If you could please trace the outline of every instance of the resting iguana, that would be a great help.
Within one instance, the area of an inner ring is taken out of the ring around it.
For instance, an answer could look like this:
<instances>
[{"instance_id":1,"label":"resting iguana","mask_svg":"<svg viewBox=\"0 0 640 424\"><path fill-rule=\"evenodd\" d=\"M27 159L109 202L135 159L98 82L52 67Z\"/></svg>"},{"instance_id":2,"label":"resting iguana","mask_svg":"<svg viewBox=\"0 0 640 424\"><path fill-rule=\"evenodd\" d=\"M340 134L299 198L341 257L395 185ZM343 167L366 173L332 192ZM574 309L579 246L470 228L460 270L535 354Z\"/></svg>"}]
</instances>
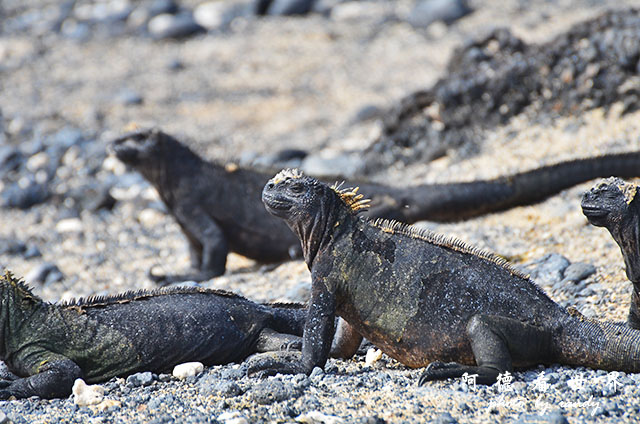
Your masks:
<instances>
[{"instance_id":1,"label":"resting iguana","mask_svg":"<svg viewBox=\"0 0 640 424\"><path fill-rule=\"evenodd\" d=\"M625 262L627 278L633 283L633 288L628 319L628 325L632 328L640 330L640 201L637 196L638 186L623 181L617 178L611 178L598 183L589 191L585 193L582 199L582 208L584 214L592 225L606 228L620 247Z\"/></svg>"},{"instance_id":2,"label":"resting iguana","mask_svg":"<svg viewBox=\"0 0 640 424\"><path fill-rule=\"evenodd\" d=\"M299 242L286 226L266 213L260 202L260 192L270 175L232 165L225 166L206 161L173 137L156 129L135 131L114 141L111 148L121 161L139 171L157 190L161 198L180 226L189 243L193 272L184 275L150 276L161 284L189 280L200 281L224 274L228 252L235 252L263 263L277 262L299 256ZM367 216L394 219L409 223L421 220L446 221L464 219L521 205L534 203L575 184L601 176L634 176L640 173L640 151L575 160L491 180L441 184L431 184L402 188L373 184L357 184L373 199Z\"/></svg>"},{"instance_id":3,"label":"resting iguana","mask_svg":"<svg viewBox=\"0 0 640 424\"><path fill-rule=\"evenodd\" d=\"M0 321L0 356L11 372L20 377L14 380L0 380L0 399L36 396L44 398L63 397L69 395L75 379L83 378L88 382L106 381L115 376L124 376L140 371L165 372L181 362L196 361L209 365L241 361L250 354L260 351L279 349L281 345L298 344L307 310L300 305L260 305L233 293L195 288L178 288L147 291L128 292L114 296L104 296L81 299L59 304L48 303L35 296L23 282L6 273L0 280L0 298L2 302Z\"/></svg>"},{"instance_id":4,"label":"resting iguana","mask_svg":"<svg viewBox=\"0 0 640 424\"><path fill-rule=\"evenodd\" d=\"M284 170L266 184L262 197L268 211L286 222L301 240L305 259L312 276L312 294L304 330L301 361L277 362L273 355L266 361L255 360L250 367L251 373L310 373L314 367L325 366L334 331L334 314L340 316L346 323L351 338L357 341L365 337L387 354L410 367L427 367L419 382L461 376L465 373L477 374L477 383L488 384L495 382L499 373L526 366L555 363L629 372L640 372L640 332L619 324L600 322L572 314L551 300L535 283L498 257L455 240L393 221L364 219L356 215L367 203L353 190L330 187L297 171Z\"/></svg>"}]
</instances>

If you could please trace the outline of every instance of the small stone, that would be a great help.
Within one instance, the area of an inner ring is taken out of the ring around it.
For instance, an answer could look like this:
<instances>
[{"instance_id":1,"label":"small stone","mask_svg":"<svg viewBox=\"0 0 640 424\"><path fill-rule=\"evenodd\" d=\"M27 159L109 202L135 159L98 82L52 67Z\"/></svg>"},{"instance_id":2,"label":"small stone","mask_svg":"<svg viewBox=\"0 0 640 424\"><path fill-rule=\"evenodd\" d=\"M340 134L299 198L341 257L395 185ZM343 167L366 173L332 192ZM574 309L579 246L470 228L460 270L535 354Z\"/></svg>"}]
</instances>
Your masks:
<instances>
[{"instance_id":1,"label":"small stone","mask_svg":"<svg viewBox=\"0 0 640 424\"><path fill-rule=\"evenodd\" d=\"M374 105L365 105L356 112L351 120L352 123L358 123L373 120L382 117L385 112L384 108Z\"/></svg>"},{"instance_id":2,"label":"small stone","mask_svg":"<svg viewBox=\"0 0 640 424\"><path fill-rule=\"evenodd\" d=\"M25 275L25 279L27 283L34 284L42 284L46 282L49 274L54 273L54 274L61 273L59 269L56 264L50 263L44 263L30 271Z\"/></svg>"},{"instance_id":3,"label":"small stone","mask_svg":"<svg viewBox=\"0 0 640 424\"><path fill-rule=\"evenodd\" d=\"M155 39L182 38L196 34L204 30L205 29L196 22L191 13L186 12L175 15L165 14L161 14L151 19L148 24L148 29L151 36Z\"/></svg>"},{"instance_id":4,"label":"small stone","mask_svg":"<svg viewBox=\"0 0 640 424\"><path fill-rule=\"evenodd\" d=\"M311 411L304 414L299 415L294 419L298 422L309 424L340 424L345 423L345 420L339 417L325 414L319 411Z\"/></svg>"},{"instance_id":5,"label":"small stone","mask_svg":"<svg viewBox=\"0 0 640 424\"><path fill-rule=\"evenodd\" d=\"M564 278L561 282L579 282L585 279L596 272L595 266L591 264L581 262L577 262L569 265L564 271Z\"/></svg>"},{"instance_id":6,"label":"small stone","mask_svg":"<svg viewBox=\"0 0 640 424\"><path fill-rule=\"evenodd\" d=\"M153 17L162 14L173 14L177 13L179 8L177 3L173 0L154 0L151 4L148 9L148 13L150 17Z\"/></svg>"},{"instance_id":7,"label":"small stone","mask_svg":"<svg viewBox=\"0 0 640 424\"><path fill-rule=\"evenodd\" d=\"M235 397L244 393L238 384L232 381L219 381L211 385L200 384L202 394L212 394L223 397L228 398Z\"/></svg>"},{"instance_id":8,"label":"small stone","mask_svg":"<svg viewBox=\"0 0 640 424\"><path fill-rule=\"evenodd\" d=\"M165 214L153 208L146 208L138 213L137 220L147 228L152 228L162 222L166 218Z\"/></svg>"},{"instance_id":9,"label":"small stone","mask_svg":"<svg viewBox=\"0 0 640 424\"><path fill-rule=\"evenodd\" d=\"M564 272L570 264L567 258L557 253L550 253L537 260L525 265L528 269L533 268L530 272L531 278L539 284L544 285L546 284L551 285L556 283L562 281Z\"/></svg>"},{"instance_id":10,"label":"small stone","mask_svg":"<svg viewBox=\"0 0 640 424\"><path fill-rule=\"evenodd\" d=\"M369 367L382 358L382 351L378 349L370 348L367 351L365 358L365 366Z\"/></svg>"},{"instance_id":11,"label":"small stone","mask_svg":"<svg viewBox=\"0 0 640 424\"><path fill-rule=\"evenodd\" d=\"M155 379L153 373L148 371L146 372L142 372L131 375L127 377L126 382L127 385L134 387L148 386L152 384Z\"/></svg>"},{"instance_id":12,"label":"small stone","mask_svg":"<svg viewBox=\"0 0 640 424\"><path fill-rule=\"evenodd\" d=\"M236 411L229 411L221 414L215 419L221 423L228 424L249 424L249 422L240 412Z\"/></svg>"},{"instance_id":13,"label":"small stone","mask_svg":"<svg viewBox=\"0 0 640 424\"><path fill-rule=\"evenodd\" d=\"M111 399L104 399L99 403L94 406L92 406L92 409L100 412L104 412L111 408L116 408L121 406L121 402L117 400Z\"/></svg>"},{"instance_id":14,"label":"small stone","mask_svg":"<svg viewBox=\"0 0 640 424\"><path fill-rule=\"evenodd\" d=\"M19 181L6 187L0 194L0 205L7 208L27 209L33 206L41 203L48 199L50 194L48 187L44 183L40 183L30 178L24 178Z\"/></svg>"},{"instance_id":15,"label":"small stone","mask_svg":"<svg viewBox=\"0 0 640 424\"><path fill-rule=\"evenodd\" d=\"M190 362L181 364L175 366L172 373L173 376L180 379L186 379L184 378L195 376L201 373L204 369L204 365L199 362Z\"/></svg>"},{"instance_id":16,"label":"small stone","mask_svg":"<svg viewBox=\"0 0 640 424\"><path fill-rule=\"evenodd\" d=\"M314 368L309 376L310 378L314 378L323 376L324 375L324 371L322 368L318 367L314 367Z\"/></svg>"},{"instance_id":17,"label":"small stone","mask_svg":"<svg viewBox=\"0 0 640 424\"><path fill-rule=\"evenodd\" d=\"M459 422L454 418L452 417L450 413L446 412L443 412L437 416L433 422L435 424L456 424Z\"/></svg>"},{"instance_id":18,"label":"small stone","mask_svg":"<svg viewBox=\"0 0 640 424\"><path fill-rule=\"evenodd\" d=\"M526 414L521 415L515 423L518 424L568 424L567 420L560 411L554 411L547 414L542 415L532 414Z\"/></svg>"},{"instance_id":19,"label":"small stone","mask_svg":"<svg viewBox=\"0 0 640 424\"><path fill-rule=\"evenodd\" d=\"M315 0L272 0L267 10L267 15L301 15L309 13L312 9Z\"/></svg>"},{"instance_id":20,"label":"small stone","mask_svg":"<svg viewBox=\"0 0 640 424\"><path fill-rule=\"evenodd\" d=\"M97 385L88 385L81 379L76 379L73 386L72 391L74 398L74 403L79 406L98 405L103 400L105 391L104 387Z\"/></svg>"},{"instance_id":21,"label":"small stone","mask_svg":"<svg viewBox=\"0 0 640 424\"><path fill-rule=\"evenodd\" d=\"M407 21L412 25L416 27L428 27L432 22L441 21L449 25L472 11L467 4L466 0L423 0L416 3L416 4L407 17Z\"/></svg>"},{"instance_id":22,"label":"small stone","mask_svg":"<svg viewBox=\"0 0 640 424\"><path fill-rule=\"evenodd\" d=\"M66 218L58 221L55 227L56 231L60 233L81 232L83 231L83 227L82 222L79 218Z\"/></svg>"},{"instance_id":23,"label":"small stone","mask_svg":"<svg viewBox=\"0 0 640 424\"><path fill-rule=\"evenodd\" d=\"M195 22L206 29L210 30L222 27L226 25L235 17L230 8L229 5L222 1L215 1L211 2L206 2L199 5L194 9L193 15Z\"/></svg>"},{"instance_id":24,"label":"small stone","mask_svg":"<svg viewBox=\"0 0 640 424\"><path fill-rule=\"evenodd\" d=\"M143 104L143 98L138 92L131 90L123 90L118 94L117 98L117 102L125 106L138 105Z\"/></svg>"},{"instance_id":25,"label":"small stone","mask_svg":"<svg viewBox=\"0 0 640 424\"><path fill-rule=\"evenodd\" d=\"M24 253L27 249L26 244L22 241L11 238L0 238L0 255L19 255Z\"/></svg>"},{"instance_id":26,"label":"small stone","mask_svg":"<svg viewBox=\"0 0 640 424\"><path fill-rule=\"evenodd\" d=\"M43 256L40 250L37 246L33 245L27 247L26 251L23 254L23 258L26 259L30 259Z\"/></svg>"},{"instance_id":27,"label":"small stone","mask_svg":"<svg viewBox=\"0 0 640 424\"><path fill-rule=\"evenodd\" d=\"M263 405L269 405L275 402L286 400L299 395L299 391L292 384L273 379L273 380L262 381L255 385L250 392L250 398L257 403Z\"/></svg>"}]
</instances>

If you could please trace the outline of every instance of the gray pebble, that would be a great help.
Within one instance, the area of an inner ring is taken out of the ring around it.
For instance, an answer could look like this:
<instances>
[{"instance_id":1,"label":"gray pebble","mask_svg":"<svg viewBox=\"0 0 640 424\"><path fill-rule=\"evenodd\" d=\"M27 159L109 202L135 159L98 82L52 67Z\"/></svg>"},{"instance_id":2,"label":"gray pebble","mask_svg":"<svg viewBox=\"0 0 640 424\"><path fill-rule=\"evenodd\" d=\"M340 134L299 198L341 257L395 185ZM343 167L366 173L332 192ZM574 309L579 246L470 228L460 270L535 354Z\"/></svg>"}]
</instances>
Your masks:
<instances>
[{"instance_id":1,"label":"gray pebble","mask_svg":"<svg viewBox=\"0 0 640 424\"><path fill-rule=\"evenodd\" d=\"M565 269L571 264L566 257L557 253L550 253L537 260L525 265L526 269L530 269L531 278L539 284L543 285L547 284L551 285L561 281L563 278Z\"/></svg>"},{"instance_id":2,"label":"gray pebble","mask_svg":"<svg viewBox=\"0 0 640 424\"><path fill-rule=\"evenodd\" d=\"M238 384L232 381L220 381L213 385L214 386L209 386L209 390L202 392L209 394L214 394L220 396L229 398L238 396L244 393Z\"/></svg>"},{"instance_id":3,"label":"gray pebble","mask_svg":"<svg viewBox=\"0 0 640 424\"><path fill-rule=\"evenodd\" d=\"M127 377L126 384L132 387L136 387L147 386L151 385L155 379L154 374L148 371L144 372L133 374Z\"/></svg>"},{"instance_id":4,"label":"gray pebble","mask_svg":"<svg viewBox=\"0 0 640 424\"><path fill-rule=\"evenodd\" d=\"M59 275L62 275L58 267L53 263L44 263L34 268L25 275L25 279L27 283L32 284L42 284L48 281L49 275L54 274L52 278L58 278Z\"/></svg>"},{"instance_id":5,"label":"gray pebble","mask_svg":"<svg viewBox=\"0 0 640 424\"><path fill-rule=\"evenodd\" d=\"M267 14L272 15L300 15L308 13L312 10L315 0L272 0L267 10Z\"/></svg>"},{"instance_id":6,"label":"gray pebble","mask_svg":"<svg viewBox=\"0 0 640 424\"><path fill-rule=\"evenodd\" d=\"M231 380L237 380L241 379L246 376L246 371L241 369L233 368L227 368L229 367L222 369L219 375L220 375L220 379Z\"/></svg>"},{"instance_id":7,"label":"gray pebble","mask_svg":"<svg viewBox=\"0 0 640 424\"><path fill-rule=\"evenodd\" d=\"M150 35L155 39L181 38L190 36L203 31L205 29L197 23L190 12L183 12L175 15L161 14L151 19L148 24L148 30Z\"/></svg>"},{"instance_id":8,"label":"gray pebble","mask_svg":"<svg viewBox=\"0 0 640 424\"><path fill-rule=\"evenodd\" d=\"M143 97L138 93L134 91L130 90L123 90L118 94L117 98L117 102L121 104L126 106L137 105L141 105L143 102Z\"/></svg>"},{"instance_id":9,"label":"gray pebble","mask_svg":"<svg viewBox=\"0 0 640 424\"><path fill-rule=\"evenodd\" d=\"M283 382L275 379L269 379L271 380L262 381L255 385L250 392L250 398L258 404L267 405L277 402L297 397L300 393L292 384Z\"/></svg>"},{"instance_id":10,"label":"gray pebble","mask_svg":"<svg viewBox=\"0 0 640 424\"><path fill-rule=\"evenodd\" d=\"M446 412L444 412L437 416L433 421L434 424L456 424L459 422L454 418L452 417L450 413Z\"/></svg>"},{"instance_id":11,"label":"gray pebble","mask_svg":"<svg viewBox=\"0 0 640 424\"><path fill-rule=\"evenodd\" d=\"M517 424L568 424L566 417L564 417L560 411L554 411L548 414L540 415L524 414L519 417L515 422Z\"/></svg>"},{"instance_id":12,"label":"gray pebble","mask_svg":"<svg viewBox=\"0 0 640 424\"><path fill-rule=\"evenodd\" d=\"M581 262L577 262L569 265L564 271L564 278L561 282L563 283L568 282L577 282L581 281L585 279L596 272L595 266L591 264Z\"/></svg>"},{"instance_id":13,"label":"gray pebble","mask_svg":"<svg viewBox=\"0 0 640 424\"><path fill-rule=\"evenodd\" d=\"M358 110L351 119L351 123L357 123L377 119L383 116L385 112L385 109L380 107L376 105L365 105Z\"/></svg>"},{"instance_id":14,"label":"gray pebble","mask_svg":"<svg viewBox=\"0 0 640 424\"><path fill-rule=\"evenodd\" d=\"M407 21L412 25L416 27L428 27L432 22L441 21L447 24L451 24L462 17L470 13L472 10L467 4L466 0L424 0L418 1L407 17Z\"/></svg>"},{"instance_id":15,"label":"gray pebble","mask_svg":"<svg viewBox=\"0 0 640 424\"><path fill-rule=\"evenodd\" d=\"M0 255L20 255L24 253L27 249L26 244L22 241L11 238L6 238L2 237L4 238L0 238Z\"/></svg>"},{"instance_id":16,"label":"gray pebble","mask_svg":"<svg viewBox=\"0 0 640 424\"><path fill-rule=\"evenodd\" d=\"M22 182L10 184L0 193L0 206L7 208L27 209L35 205L42 203L48 199L50 195L47 185L42 183L38 183L31 178L26 177Z\"/></svg>"},{"instance_id":17,"label":"gray pebble","mask_svg":"<svg viewBox=\"0 0 640 424\"><path fill-rule=\"evenodd\" d=\"M173 0L153 0L153 1L148 8L148 16L153 17L162 14L175 14L178 10L178 4Z\"/></svg>"}]
</instances>

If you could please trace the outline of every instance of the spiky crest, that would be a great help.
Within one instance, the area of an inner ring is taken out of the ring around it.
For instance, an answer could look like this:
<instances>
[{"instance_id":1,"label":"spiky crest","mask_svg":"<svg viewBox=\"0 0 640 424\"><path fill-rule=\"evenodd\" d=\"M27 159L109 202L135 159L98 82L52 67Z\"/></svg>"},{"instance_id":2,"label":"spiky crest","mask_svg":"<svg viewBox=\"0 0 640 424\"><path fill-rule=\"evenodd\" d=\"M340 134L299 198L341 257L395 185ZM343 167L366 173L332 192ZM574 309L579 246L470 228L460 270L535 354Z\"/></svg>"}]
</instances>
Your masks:
<instances>
[{"instance_id":1,"label":"spiky crest","mask_svg":"<svg viewBox=\"0 0 640 424\"><path fill-rule=\"evenodd\" d=\"M330 187L351 210L357 213L358 212L365 210L369 207L370 199L364 198L364 194L358 194L359 187L340 188L344 182L337 183L337 182Z\"/></svg>"},{"instance_id":2,"label":"spiky crest","mask_svg":"<svg viewBox=\"0 0 640 424\"><path fill-rule=\"evenodd\" d=\"M22 278L16 278L13 273L9 270L5 268L5 272L0 281L0 285L1 284L8 286L19 296L26 299L30 299L34 301L41 301L41 299L33 293L31 288L26 284Z\"/></svg>"},{"instance_id":3,"label":"spiky crest","mask_svg":"<svg viewBox=\"0 0 640 424\"><path fill-rule=\"evenodd\" d=\"M288 309L302 309L307 307L308 305L307 303L287 302L270 302L266 303L262 303L262 305L273 308Z\"/></svg>"},{"instance_id":4,"label":"spiky crest","mask_svg":"<svg viewBox=\"0 0 640 424\"><path fill-rule=\"evenodd\" d=\"M529 280L529 275L525 274L514 267L506 260L488 251L478 248L456 238L433 232L427 229L420 228L396 221L378 218L374 220L367 220L371 225L385 232L404 235L411 238L423 240L433 244L439 246L459 252L473 255L493 263L509 271L511 274L524 279Z\"/></svg>"},{"instance_id":5,"label":"spiky crest","mask_svg":"<svg viewBox=\"0 0 640 424\"><path fill-rule=\"evenodd\" d=\"M227 291L216 289L209 289L198 287L169 287L150 290L133 290L113 295L97 295L86 297L74 298L60 302L58 306L70 308L99 307L114 304L126 303L153 297L168 295L179 294L204 293L218 296L242 299L247 300L243 296Z\"/></svg>"},{"instance_id":6,"label":"spiky crest","mask_svg":"<svg viewBox=\"0 0 640 424\"><path fill-rule=\"evenodd\" d=\"M284 169L274 176L272 180L274 184L278 184L283 181L289 178L292 179L298 179L303 177L303 173L299 169L295 168L288 168Z\"/></svg>"}]
</instances>

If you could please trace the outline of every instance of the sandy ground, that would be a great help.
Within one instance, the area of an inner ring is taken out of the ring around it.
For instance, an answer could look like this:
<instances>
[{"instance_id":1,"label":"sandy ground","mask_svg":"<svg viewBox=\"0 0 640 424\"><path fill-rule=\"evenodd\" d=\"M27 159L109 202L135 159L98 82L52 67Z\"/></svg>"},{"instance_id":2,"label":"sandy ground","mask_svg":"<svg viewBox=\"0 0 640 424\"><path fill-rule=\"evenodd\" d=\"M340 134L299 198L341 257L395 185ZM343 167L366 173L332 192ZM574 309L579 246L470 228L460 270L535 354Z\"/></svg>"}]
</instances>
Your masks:
<instances>
[{"instance_id":1,"label":"sandy ground","mask_svg":"<svg viewBox=\"0 0 640 424\"><path fill-rule=\"evenodd\" d=\"M441 75L451 50L466 39L503 24L527 41L546 41L575 22L597 15L605 6L591 1L528 1L472 2L477 11L449 27L439 24L421 32L402 22L376 24L379 14L354 20L328 20L319 16L237 21L228 32L203 35L180 41L154 41L138 36L96 36L81 43L55 34L5 33L0 34L0 104L8 143L17 145L67 126L75 127L104 144L131 122L156 125L186 140L206 157L223 161L254 153L263 154L290 147L303 148L311 152L360 150L369 145L380 127L380 122L349 123L356 112L365 105L388 106L411 91L430 85ZM81 212L78 229L61 229L58 207L48 202L25 211L0 209L0 235L32 242L40 248L43 257L28 260L16 255L0 255L0 264L23 276L44 262L56 263L66 279L34 289L47 300L154 287L144 274L150 266L161 263L161 269L176 271L188 267L188 252L178 226L163 210L153 189L109 159L98 176L116 175L123 183L111 193L119 200L113 212ZM553 252L564 254L570 261L595 264L597 272L586 281L595 294L578 298L565 291L546 288L553 298L565 305L577 305L585 315L616 320L625 319L630 289L617 246L604 229L590 227L579 209L580 196L594 183L585 183L535 206L523 207L460 223L441 225L425 223L428 227L491 250L522 264ZM461 162L443 158L432 163L385 169L375 178L393 184L454 181L494 176L574 157L640 149L640 111L623 116L615 105L609 113L599 109L539 125L517 118L505 126L489 133L478 154ZM302 261L266 268L238 255L230 255L227 275L208 282L208 286L233 290L260 301L287 300L301 283L311 279ZM141 105L126 105L117 99L122 90L133 90L144 98ZM476 411L455 416L462 422L483 422L482 399ZM385 403L364 401L364 412L384 416ZM432 391L425 391L423 402L437 404L431 412L447 409ZM410 414L389 415L388 422L420 421L420 416ZM321 401L322 410L337 416L329 395ZM392 363L408 383L418 375ZM394 408L403 402L391 393L385 393ZM183 70L171 70L167 65L176 60L184 64ZM571 421L585 415L578 410L568 410ZM503 418L514 419L519 411L506 411ZM410 1L398 4L399 10L408 10ZM640 5L637 1L620 1L618 5Z\"/></svg>"}]
</instances>

